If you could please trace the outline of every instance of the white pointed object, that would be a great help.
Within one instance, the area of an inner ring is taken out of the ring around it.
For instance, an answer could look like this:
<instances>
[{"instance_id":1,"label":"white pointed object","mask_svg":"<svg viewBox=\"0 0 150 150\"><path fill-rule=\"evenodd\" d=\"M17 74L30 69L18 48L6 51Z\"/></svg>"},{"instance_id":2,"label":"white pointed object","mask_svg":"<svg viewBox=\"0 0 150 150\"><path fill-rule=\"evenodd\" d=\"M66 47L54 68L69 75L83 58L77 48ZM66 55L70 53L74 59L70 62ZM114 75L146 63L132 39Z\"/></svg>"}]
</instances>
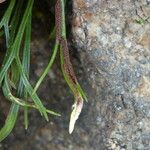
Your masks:
<instances>
[{"instance_id":1,"label":"white pointed object","mask_svg":"<svg viewBox=\"0 0 150 150\"><path fill-rule=\"evenodd\" d=\"M69 134L71 134L73 132L76 121L78 118L82 110L83 106L83 99L80 97L78 97L78 98L75 102L72 107L73 109L70 117L69 130Z\"/></svg>"}]
</instances>

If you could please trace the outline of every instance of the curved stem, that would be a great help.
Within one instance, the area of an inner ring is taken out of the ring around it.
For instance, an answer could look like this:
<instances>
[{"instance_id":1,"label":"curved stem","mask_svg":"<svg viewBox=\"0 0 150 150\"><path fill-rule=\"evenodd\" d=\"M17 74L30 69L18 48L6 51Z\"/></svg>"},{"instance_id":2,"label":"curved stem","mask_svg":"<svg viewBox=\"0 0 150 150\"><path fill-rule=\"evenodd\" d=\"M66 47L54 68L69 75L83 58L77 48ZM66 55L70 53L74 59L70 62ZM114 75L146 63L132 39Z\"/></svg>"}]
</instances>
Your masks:
<instances>
[{"instance_id":1,"label":"curved stem","mask_svg":"<svg viewBox=\"0 0 150 150\"><path fill-rule=\"evenodd\" d=\"M57 52L59 44L57 42L54 47L54 50L51 58L48 64L43 73L37 82L34 89L32 94L34 94L37 90L44 79L51 67L56 57Z\"/></svg>"}]
</instances>

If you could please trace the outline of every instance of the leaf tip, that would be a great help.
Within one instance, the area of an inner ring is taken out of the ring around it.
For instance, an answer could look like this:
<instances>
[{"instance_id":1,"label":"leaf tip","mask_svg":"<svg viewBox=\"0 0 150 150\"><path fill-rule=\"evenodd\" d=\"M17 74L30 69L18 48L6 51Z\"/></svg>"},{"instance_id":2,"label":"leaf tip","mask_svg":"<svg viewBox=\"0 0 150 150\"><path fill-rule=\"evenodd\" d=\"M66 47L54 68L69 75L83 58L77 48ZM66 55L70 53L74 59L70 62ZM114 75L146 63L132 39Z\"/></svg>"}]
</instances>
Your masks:
<instances>
[{"instance_id":1,"label":"leaf tip","mask_svg":"<svg viewBox=\"0 0 150 150\"><path fill-rule=\"evenodd\" d=\"M82 97L77 97L77 98L73 106L72 105L73 109L73 110L70 117L69 128L69 134L71 134L73 132L76 121L78 118L82 110L83 106L83 101Z\"/></svg>"}]
</instances>

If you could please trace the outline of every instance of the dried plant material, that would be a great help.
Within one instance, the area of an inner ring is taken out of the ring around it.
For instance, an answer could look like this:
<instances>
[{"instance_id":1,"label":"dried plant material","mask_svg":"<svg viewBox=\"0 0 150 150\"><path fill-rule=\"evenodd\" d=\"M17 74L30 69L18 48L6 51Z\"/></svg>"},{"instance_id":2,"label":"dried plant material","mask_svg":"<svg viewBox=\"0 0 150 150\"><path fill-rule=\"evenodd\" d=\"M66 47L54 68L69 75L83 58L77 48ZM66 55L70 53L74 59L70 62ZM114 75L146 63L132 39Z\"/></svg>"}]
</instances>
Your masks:
<instances>
[{"instance_id":1,"label":"dried plant material","mask_svg":"<svg viewBox=\"0 0 150 150\"><path fill-rule=\"evenodd\" d=\"M56 16L55 14L56 28L56 41L58 41L60 45L60 52L61 66L64 77L67 83L72 91L73 95L74 93L75 101L73 106L73 110L70 117L69 130L70 135L73 132L76 121L78 118L81 112L83 105L83 99L87 100L86 99L86 97L84 93L77 80L76 74L75 73L71 62L70 59L69 51L67 42L66 33L65 20L64 1L62 0L57 0L55 8Z\"/></svg>"},{"instance_id":2,"label":"dried plant material","mask_svg":"<svg viewBox=\"0 0 150 150\"><path fill-rule=\"evenodd\" d=\"M60 52L61 56L61 65L64 76L69 86L73 93L75 98L75 102L73 106L72 105L73 109L73 110L71 114L69 126L69 133L71 134L73 132L76 121L78 118L81 112L83 105L83 97L86 101L86 98L85 98L81 88L78 82L75 74L74 71L72 64L70 60L69 53L68 45L67 44L67 40L63 38L62 37L60 46L61 48L60 47L61 54Z\"/></svg>"},{"instance_id":3,"label":"dried plant material","mask_svg":"<svg viewBox=\"0 0 150 150\"><path fill-rule=\"evenodd\" d=\"M62 26L62 14L61 13L62 9L60 0L57 0L56 4L55 5L55 20L56 34L56 41L59 42L61 38L61 34L62 30L61 32L62 28L61 30Z\"/></svg>"},{"instance_id":4,"label":"dried plant material","mask_svg":"<svg viewBox=\"0 0 150 150\"><path fill-rule=\"evenodd\" d=\"M72 105L73 110L70 117L69 130L70 135L72 132L73 132L76 121L78 118L82 110L83 106L83 101L82 97L79 97L75 102L73 106Z\"/></svg>"},{"instance_id":5,"label":"dried plant material","mask_svg":"<svg viewBox=\"0 0 150 150\"><path fill-rule=\"evenodd\" d=\"M64 59L64 66L63 67L66 74L70 80L70 83L71 81L73 85L77 85L78 83L77 84L77 79L75 73L71 62L70 59L69 51L67 41L66 39L62 38L61 41L61 46Z\"/></svg>"}]
</instances>

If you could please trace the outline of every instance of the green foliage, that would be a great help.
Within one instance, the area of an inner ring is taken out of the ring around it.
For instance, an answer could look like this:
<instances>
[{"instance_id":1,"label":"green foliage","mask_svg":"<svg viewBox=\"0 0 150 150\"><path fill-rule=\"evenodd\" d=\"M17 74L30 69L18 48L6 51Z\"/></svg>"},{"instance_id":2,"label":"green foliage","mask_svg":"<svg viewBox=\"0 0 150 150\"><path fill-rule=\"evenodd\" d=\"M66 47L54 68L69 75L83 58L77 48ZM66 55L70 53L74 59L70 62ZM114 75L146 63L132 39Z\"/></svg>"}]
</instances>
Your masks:
<instances>
[{"instance_id":1,"label":"green foliage","mask_svg":"<svg viewBox=\"0 0 150 150\"><path fill-rule=\"evenodd\" d=\"M65 70L64 65L69 66L71 63L69 58L68 62L63 60L66 60L65 55L63 55L63 51L61 43L62 39L66 41L65 15L64 6L64 1L60 0L56 1L60 4L61 10L57 16L61 16L61 21L59 25L60 31L62 33L59 33L61 35L60 39L56 39L55 45L54 46L52 55L47 66L44 70L41 76L35 85L36 86L32 86L29 79L30 63L30 52L31 32L32 16L32 12L34 0L28 0L27 2L24 0L18 1L14 0L10 0L9 6L8 7L0 22L0 38L5 38L6 44L6 52L0 70L0 86L6 99L10 101L11 105L7 118L3 127L0 131L0 142L7 137L14 127L20 109L24 109L24 119L25 129L29 128L28 127L28 109L35 109L39 111L42 116L48 121L48 114L60 116L60 114L46 108L43 104L37 93L38 89L48 72L52 66L56 57L59 47L60 49L61 61L62 71L67 82L75 97L75 102L79 95L82 99L86 99L86 97L78 82L74 83L69 73ZM55 26L52 31L50 35L50 39L56 37L58 33L58 28ZM70 71L73 71L72 65ZM31 98L32 102L29 101ZM68 54L67 58L69 56L69 52ZM57 11L54 13L58 13ZM26 4L26 6L23 5ZM54 23L57 24L57 22Z\"/></svg>"},{"instance_id":2,"label":"green foliage","mask_svg":"<svg viewBox=\"0 0 150 150\"><path fill-rule=\"evenodd\" d=\"M137 21L135 22L141 25L143 25L147 23L148 23L148 18L146 19L141 18L141 19L134 20Z\"/></svg>"}]
</instances>

